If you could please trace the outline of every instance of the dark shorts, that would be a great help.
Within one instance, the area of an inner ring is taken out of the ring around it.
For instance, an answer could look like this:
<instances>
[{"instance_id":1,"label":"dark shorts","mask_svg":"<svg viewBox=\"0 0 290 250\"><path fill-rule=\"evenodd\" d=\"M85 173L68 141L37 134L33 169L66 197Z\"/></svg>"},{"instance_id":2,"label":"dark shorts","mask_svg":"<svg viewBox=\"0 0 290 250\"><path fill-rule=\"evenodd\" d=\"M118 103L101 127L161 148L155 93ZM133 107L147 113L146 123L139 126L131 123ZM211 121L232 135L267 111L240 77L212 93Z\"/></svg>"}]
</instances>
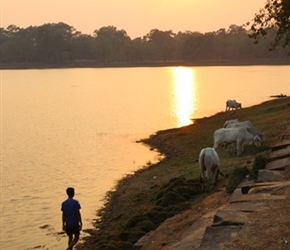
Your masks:
<instances>
[{"instance_id":1,"label":"dark shorts","mask_svg":"<svg viewBox=\"0 0 290 250\"><path fill-rule=\"evenodd\" d=\"M76 227L66 227L66 234L69 236L73 235L78 236L80 235L80 231L78 226Z\"/></svg>"}]
</instances>

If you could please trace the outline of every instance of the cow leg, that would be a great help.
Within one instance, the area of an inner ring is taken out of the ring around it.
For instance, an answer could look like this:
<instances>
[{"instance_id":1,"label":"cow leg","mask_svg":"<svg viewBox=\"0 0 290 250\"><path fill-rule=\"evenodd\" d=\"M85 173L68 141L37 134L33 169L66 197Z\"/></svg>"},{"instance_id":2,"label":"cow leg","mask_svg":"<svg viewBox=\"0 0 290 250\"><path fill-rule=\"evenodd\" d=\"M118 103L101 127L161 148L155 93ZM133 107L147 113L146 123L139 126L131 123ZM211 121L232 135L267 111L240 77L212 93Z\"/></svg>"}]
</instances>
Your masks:
<instances>
[{"instance_id":1,"label":"cow leg","mask_svg":"<svg viewBox=\"0 0 290 250\"><path fill-rule=\"evenodd\" d=\"M245 151L244 150L244 143L242 143L241 148L241 152Z\"/></svg>"},{"instance_id":2,"label":"cow leg","mask_svg":"<svg viewBox=\"0 0 290 250\"><path fill-rule=\"evenodd\" d=\"M201 172L200 177L200 181L202 185L202 190L203 192L207 192L208 190L208 176L207 171L205 175L204 176L204 172Z\"/></svg>"},{"instance_id":3,"label":"cow leg","mask_svg":"<svg viewBox=\"0 0 290 250\"><path fill-rule=\"evenodd\" d=\"M200 183L202 184L202 188L204 184L204 178L202 174L200 174Z\"/></svg>"},{"instance_id":4,"label":"cow leg","mask_svg":"<svg viewBox=\"0 0 290 250\"><path fill-rule=\"evenodd\" d=\"M211 170L210 168L207 168L206 172L205 181L205 192L209 192L209 178Z\"/></svg>"},{"instance_id":5,"label":"cow leg","mask_svg":"<svg viewBox=\"0 0 290 250\"><path fill-rule=\"evenodd\" d=\"M205 189L205 178L204 173L205 171L203 166L202 164L200 171L200 181L202 188L203 192Z\"/></svg>"},{"instance_id":6,"label":"cow leg","mask_svg":"<svg viewBox=\"0 0 290 250\"><path fill-rule=\"evenodd\" d=\"M218 176L219 172L218 167L216 164L214 167L215 171L214 169L214 185L216 185L218 180Z\"/></svg>"},{"instance_id":7,"label":"cow leg","mask_svg":"<svg viewBox=\"0 0 290 250\"><path fill-rule=\"evenodd\" d=\"M208 182L208 178L206 175L205 179L204 190L204 192L208 192L209 190Z\"/></svg>"},{"instance_id":8,"label":"cow leg","mask_svg":"<svg viewBox=\"0 0 290 250\"><path fill-rule=\"evenodd\" d=\"M242 152L241 145L240 144L242 143L237 142L237 156L240 156Z\"/></svg>"}]
</instances>

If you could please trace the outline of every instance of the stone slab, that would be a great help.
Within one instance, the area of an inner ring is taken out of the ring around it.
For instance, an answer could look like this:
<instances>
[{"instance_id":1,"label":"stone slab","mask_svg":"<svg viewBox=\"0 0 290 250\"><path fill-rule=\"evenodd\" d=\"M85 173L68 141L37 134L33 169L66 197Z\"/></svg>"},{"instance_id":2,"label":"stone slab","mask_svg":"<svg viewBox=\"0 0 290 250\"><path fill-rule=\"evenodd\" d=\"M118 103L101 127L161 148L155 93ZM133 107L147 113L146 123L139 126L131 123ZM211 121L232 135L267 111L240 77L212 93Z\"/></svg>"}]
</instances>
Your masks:
<instances>
[{"instance_id":1,"label":"stone slab","mask_svg":"<svg viewBox=\"0 0 290 250\"><path fill-rule=\"evenodd\" d=\"M218 210L215 215L214 218L213 225L211 226L219 226L223 225L224 226L228 226L232 225L234 226L243 225L248 222L249 213L236 210L226 210L222 209L224 210Z\"/></svg>"},{"instance_id":2,"label":"stone slab","mask_svg":"<svg viewBox=\"0 0 290 250\"><path fill-rule=\"evenodd\" d=\"M281 138L281 140L276 143L272 148L272 152L273 151L280 148L285 147L289 145L290 145L290 141L290 135L285 135ZM288 138L287 136L288 136L289 136Z\"/></svg>"},{"instance_id":3,"label":"stone slab","mask_svg":"<svg viewBox=\"0 0 290 250\"><path fill-rule=\"evenodd\" d=\"M290 157L290 146L286 146L288 147L283 147L283 148L272 151L269 155L269 159L272 160L274 160L276 158L281 158Z\"/></svg>"},{"instance_id":4,"label":"stone slab","mask_svg":"<svg viewBox=\"0 0 290 250\"><path fill-rule=\"evenodd\" d=\"M289 143L290 145L290 134L284 134L282 137L282 142L285 143Z\"/></svg>"},{"instance_id":5,"label":"stone slab","mask_svg":"<svg viewBox=\"0 0 290 250\"><path fill-rule=\"evenodd\" d=\"M201 218L203 219L199 219L196 221L182 234L181 239L179 242L170 247L169 246L169 250L186 250L199 249L199 247L202 241L205 231L206 227L207 227L212 224L212 218Z\"/></svg>"},{"instance_id":6,"label":"stone slab","mask_svg":"<svg viewBox=\"0 0 290 250\"><path fill-rule=\"evenodd\" d=\"M284 170L289 167L290 167L290 157L285 158L281 159L280 159L269 162L265 167L265 169L272 170L278 170L282 169Z\"/></svg>"},{"instance_id":7,"label":"stone slab","mask_svg":"<svg viewBox=\"0 0 290 250\"><path fill-rule=\"evenodd\" d=\"M288 181L282 181L272 182L268 182L254 183L256 184L252 186L254 187L265 187L270 189L273 188L281 186L288 185L290 183L289 179Z\"/></svg>"},{"instance_id":8,"label":"stone slab","mask_svg":"<svg viewBox=\"0 0 290 250\"><path fill-rule=\"evenodd\" d=\"M257 181L258 182L275 182L284 180L284 172L282 171L274 171L265 169L261 169L258 174Z\"/></svg>"},{"instance_id":9,"label":"stone slab","mask_svg":"<svg viewBox=\"0 0 290 250\"><path fill-rule=\"evenodd\" d=\"M236 202L243 202L247 201L248 202L267 201L280 200L285 199L285 196L283 195L274 195L267 193L250 193L243 195L239 189L239 193L233 194L231 198L230 196L229 202L231 203Z\"/></svg>"},{"instance_id":10,"label":"stone slab","mask_svg":"<svg viewBox=\"0 0 290 250\"><path fill-rule=\"evenodd\" d=\"M228 205L224 207L225 212L227 210L233 210L245 212L249 213L250 212L261 211L265 209L265 203L263 202L249 202L243 201L245 202L238 202L226 204Z\"/></svg>"},{"instance_id":11,"label":"stone slab","mask_svg":"<svg viewBox=\"0 0 290 250\"><path fill-rule=\"evenodd\" d=\"M222 249L222 246L226 243L227 243L232 239L237 236L239 231L244 227L240 226L220 226L216 227L207 227L201 244L199 248L197 249L201 250L205 250Z\"/></svg>"}]
</instances>

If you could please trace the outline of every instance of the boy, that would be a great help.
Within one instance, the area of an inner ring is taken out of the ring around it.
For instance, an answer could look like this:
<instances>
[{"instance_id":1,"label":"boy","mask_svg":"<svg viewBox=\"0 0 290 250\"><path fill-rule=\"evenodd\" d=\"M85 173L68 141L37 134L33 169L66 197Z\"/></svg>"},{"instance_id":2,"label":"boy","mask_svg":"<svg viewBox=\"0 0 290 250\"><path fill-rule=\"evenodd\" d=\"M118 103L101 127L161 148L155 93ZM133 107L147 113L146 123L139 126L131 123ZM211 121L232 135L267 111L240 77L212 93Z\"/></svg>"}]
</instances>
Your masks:
<instances>
[{"instance_id":1,"label":"boy","mask_svg":"<svg viewBox=\"0 0 290 250\"><path fill-rule=\"evenodd\" d=\"M72 250L74 246L78 241L79 239L80 231L82 228L82 221L80 211L81 207L79 202L77 200L73 199L75 192L74 193L74 188L70 187L66 190L67 196L68 194L68 199L63 202L62 202L61 206L62 216L62 226L64 231L65 231L69 238L68 239L68 246L67 250Z\"/></svg>"}]
</instances>

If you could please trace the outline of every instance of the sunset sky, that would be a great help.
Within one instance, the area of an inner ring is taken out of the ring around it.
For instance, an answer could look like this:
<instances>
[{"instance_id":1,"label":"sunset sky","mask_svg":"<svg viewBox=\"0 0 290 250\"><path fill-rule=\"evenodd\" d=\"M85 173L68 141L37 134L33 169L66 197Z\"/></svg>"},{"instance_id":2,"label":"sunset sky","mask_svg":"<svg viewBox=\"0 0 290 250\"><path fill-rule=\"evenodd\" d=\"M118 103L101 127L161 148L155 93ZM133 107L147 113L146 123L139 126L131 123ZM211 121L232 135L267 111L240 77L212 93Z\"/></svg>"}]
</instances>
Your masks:
<instances>
[{"instance_id":1,"label":"sunset sky","mask_svg":"<svg viewBox=\"0 0 290 250\"><path fill-rule=\"evenodd\" d=\"M162 31L171 30L176 33L178 32L193 31L203 32L215 31L221 28L227 28L232 24L241 25L253 19L255 13L265 6L266 0L84 0L80 1L70 0L0 0L1 4L1 20L0 27L5 28L9 25L13 24L22 28L26 28L31 25L38 26L48 23L54 23L63 22L73 27L84 34L93 34L93 31L109 25L114 26L119 30L124 29L131 38L140 37L147 34L153 29L158 29Z\"/></svg>"}]
</instances>

